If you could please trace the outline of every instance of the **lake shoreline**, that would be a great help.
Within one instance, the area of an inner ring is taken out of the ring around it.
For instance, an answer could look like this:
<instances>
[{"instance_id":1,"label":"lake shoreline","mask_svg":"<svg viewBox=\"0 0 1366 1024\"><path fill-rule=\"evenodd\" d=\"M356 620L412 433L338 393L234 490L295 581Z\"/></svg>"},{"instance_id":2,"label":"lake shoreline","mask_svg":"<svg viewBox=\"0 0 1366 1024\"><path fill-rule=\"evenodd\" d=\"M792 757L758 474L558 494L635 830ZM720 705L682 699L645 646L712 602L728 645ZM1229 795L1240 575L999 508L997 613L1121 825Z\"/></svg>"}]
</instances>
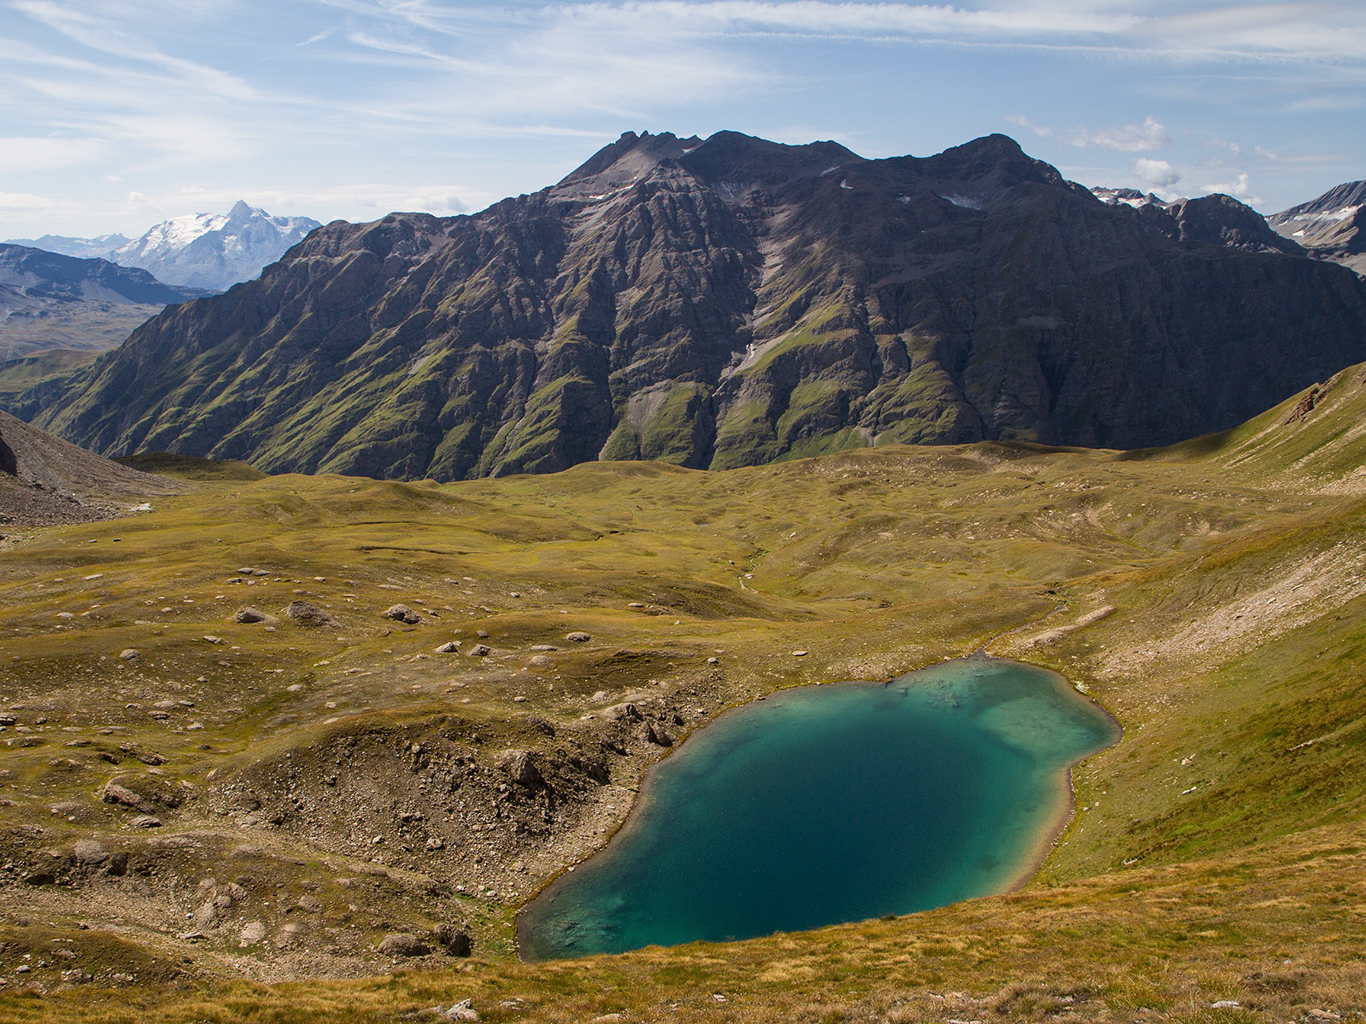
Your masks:
<instances>
[{"instance_id":1,"label":"lake shoreline","mask_svg":"<svg viewBox=\"0 0 1366 1024\"><path fill-rule=\"evenodd\" d=\"M654 773L673 760L673 755L681 748L696 749L690 740L706 731L710 736L722 720L729 721L732 729L737 728L731 712L756 713L765 698L824 686L833 689L853 686L887 688L900 681L915 685L913 677L956 663L969 667L974 663L994 663L1004 668L1011 665L1045 675L1063 706L1079 701L1109 724L1111 736L1096 735L1095 739L1103 744L1054 769L1045 765L1039 776L1049 780L1050 793L1041 793L1036 805L1042 823L1036 828L1029 828L1017 847L1020 857L1008 855L1002 859L1019 864L1019 868L1006 874L1002 880L988 883L988 890L958 897L936 905L941 906L983 896L1017 892L1035 878L1054 851L1076 813L1073 772L1078 764L1122 740L1123 731L1117 720L1091 697L1075 687L1060 673L1045 667L996 657L981 649L963 658L947 659L882 682L851 680L780 689L771 694L732 707L700 729L692 731L664 757L654 762L643 772L635 789L635 795L619 827L599 846L574 864L565 867L546 880L520 908L515 919L515 947L518 958L526 963L558 959L576 959L582 956L611 955L609 951L589 949L582 953L566 953L544 956L529 952L538 945L546 949L546 939L534 940L529 923L531 907L552 896L552 890L565 885L582 892L583 883L568 881L577 868L595 858L606 857L613 847L630 839L632 834L647 818L657 784ZM591 915L587 918L569 917L561 920L591 924L596 919ZM538 928L555 919L553 910L547 918L544 907ZM931 908L927 906L901 912L907 914ZM810 930L808 925L784 930ZM844 923L833 919L824 924ZM656 942L644 942L648 946L661 944ZM628 855L619 849L618 856ZM557 948L552 941L549 948Z\"/></svg>"}]
</instances>

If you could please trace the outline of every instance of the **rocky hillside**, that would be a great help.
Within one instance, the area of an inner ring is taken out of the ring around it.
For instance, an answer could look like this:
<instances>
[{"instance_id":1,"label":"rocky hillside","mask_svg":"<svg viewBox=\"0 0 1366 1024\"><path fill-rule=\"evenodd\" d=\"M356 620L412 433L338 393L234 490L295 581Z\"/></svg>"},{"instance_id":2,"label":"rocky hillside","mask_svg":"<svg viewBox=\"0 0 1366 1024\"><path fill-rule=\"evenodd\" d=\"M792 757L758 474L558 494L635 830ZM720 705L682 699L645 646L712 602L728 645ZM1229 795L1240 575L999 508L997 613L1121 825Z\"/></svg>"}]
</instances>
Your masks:
<instances>
[{"instance_id":1,"label":"rocky hillside","mask_svg":"<svg viewBox=\"0 0 1366 1024\"><path fill-rule=\"evenodd\" d=\"M112 518L140 504L145 496L177 493L184 488L170 479L132 469L79 448L0 411L0 540L17 528L84 522Z\"/></svg>"},{"instance_id":2,"label":"rocky hillside","mask_svg":"<svg viewBox=\"0 0 1366 1024\"><path fill-rule=\"evenodd\" d=\"M249 461L263 469L445 479L555 470L593 459L661 459L691 467L733 467L874 444L1020 439L1056 444L1125 447L1160 444L1231 426L1366 355L1366 283L1343 268L1308 258L1257 223L1257 215L1224 196L1191 201L1178 212L1107 204L999 135L928 157L867 160L832 142L789 147L725 131L706 140L627 134L553 187L456 219L397 213L370 224L335 223L315 232L254 282L165 312L86 373L38 423L108 455L155 449Z\"/></svg>"},{"instance_id":3,"label":"rocky hillside","mask_svg":"<svg viewBox=\"0 0 1366 1024\"><path fill-rule=\"evenodd\" d=\"M1275 230L1316 252L1349 266L1366 275L1366 181L1355 181L1339 185L1320 197L1272 216L1267 220Z\"/></svg>"}]
</instances>

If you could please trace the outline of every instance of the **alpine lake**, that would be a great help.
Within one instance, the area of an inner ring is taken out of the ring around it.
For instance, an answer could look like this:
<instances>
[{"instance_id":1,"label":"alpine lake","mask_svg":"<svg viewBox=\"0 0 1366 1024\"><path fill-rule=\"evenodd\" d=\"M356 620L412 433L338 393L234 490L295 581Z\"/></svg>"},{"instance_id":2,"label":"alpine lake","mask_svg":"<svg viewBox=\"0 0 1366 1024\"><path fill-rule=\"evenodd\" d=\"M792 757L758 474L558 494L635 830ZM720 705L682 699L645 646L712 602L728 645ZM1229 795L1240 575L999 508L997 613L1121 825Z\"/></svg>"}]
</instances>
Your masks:
<instances>
[{"instance_id":1,"label":"alpine lake","mask_svg":"<svg viewBox=\"0 0 1366 1024\"><path fill-rule=\"evenodd\" d=\"M648 774L630 818L602 851L555 880L519 915L518 932L521 956L537 961L707 940L732 940L922 910L1012 888L1033 874L1070 809L1070 765L1116 742L1120 732L1111 718L1056 674L1036 667L980 655L947 662L882 683L845 683L787 689L728 713L696 733Z\"/></svg>"}]
</instances>

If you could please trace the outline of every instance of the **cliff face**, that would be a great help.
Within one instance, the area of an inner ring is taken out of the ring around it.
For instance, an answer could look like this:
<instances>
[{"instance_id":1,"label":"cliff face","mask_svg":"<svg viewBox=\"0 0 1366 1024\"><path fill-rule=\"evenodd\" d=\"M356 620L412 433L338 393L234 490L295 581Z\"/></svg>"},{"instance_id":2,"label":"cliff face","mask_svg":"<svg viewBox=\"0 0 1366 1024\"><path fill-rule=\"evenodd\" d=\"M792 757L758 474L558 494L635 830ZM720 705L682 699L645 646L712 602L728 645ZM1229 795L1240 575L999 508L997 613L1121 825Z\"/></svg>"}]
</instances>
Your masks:
<instances>
[{"instance_id":1,"label":"cliff face","mask_svg":"<svg viewBox=\"0 0 1366 1024\"><path fill-rule=\"evenodd\" d=\"M255 281L166 311L97 363L38 423L106 454L158 449L247 460L264 469L446 479L555 470L593 458L657 458L692 466L730 467L869 444L1015 438L1049 443L1125 447L1160 444L1232 425L1366 355L1366 283L1344 268L1273 250L1231 211L1191 209L1178 225L1165 211L1106 205L997 135L930 157L866 161L832 142L793 147L724 132L705 140L628 134L555 186L457 219L398 213L364 226L338 222L316 232Z\"/></svg>"}]
</instances>

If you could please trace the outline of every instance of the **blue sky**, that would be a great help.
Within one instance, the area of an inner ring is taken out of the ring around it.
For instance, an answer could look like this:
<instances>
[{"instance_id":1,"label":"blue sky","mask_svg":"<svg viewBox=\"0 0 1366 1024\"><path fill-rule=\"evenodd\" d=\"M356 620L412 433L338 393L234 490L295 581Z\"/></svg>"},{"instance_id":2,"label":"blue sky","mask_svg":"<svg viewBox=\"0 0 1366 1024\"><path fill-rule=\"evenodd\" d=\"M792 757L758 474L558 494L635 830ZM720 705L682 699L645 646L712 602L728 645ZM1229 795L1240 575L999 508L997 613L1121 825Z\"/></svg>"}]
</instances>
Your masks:
<instances>
[{"instance_id":1,"label":"blue sky","mask_svg":"<svg viewBox=\"0 0 1366 1024\"><path fill-rule=\"evenodd\" d=\"M1004 132L1078 182L1153 189L1168 197L1226 191L1270 213L1366 174L1366 0L1234 3L1227 0L971 0L950 4L754 0L459 3L449 0L0 0L0 238L42 234L139 233L158 220L187 213L225 211L239 196L274 213L367 221L395 209L465 212L548 185L626 129L705 135L730 128L790 143L833 138L866 156L927 155L987 133Z\"/></svg>"}]
</instances>

